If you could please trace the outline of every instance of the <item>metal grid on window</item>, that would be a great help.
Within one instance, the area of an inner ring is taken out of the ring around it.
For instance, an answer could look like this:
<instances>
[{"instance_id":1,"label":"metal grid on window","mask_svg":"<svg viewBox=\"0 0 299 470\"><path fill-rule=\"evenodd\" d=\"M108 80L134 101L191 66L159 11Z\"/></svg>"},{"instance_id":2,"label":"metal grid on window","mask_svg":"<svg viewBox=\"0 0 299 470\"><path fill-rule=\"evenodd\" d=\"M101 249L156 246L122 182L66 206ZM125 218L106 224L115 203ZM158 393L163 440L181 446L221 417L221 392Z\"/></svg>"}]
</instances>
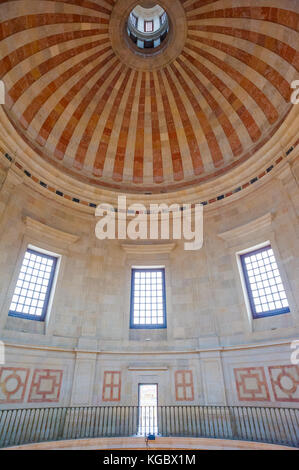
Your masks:
<instances>
[{"instance_id":1,"label":"metal grid on window","mask_svg":"<svg viewBox=\"0 0 299 470\"><path fill-rule=\"evenodd\" d=\"M9 315L14 316L41 321L45 318L57 260L55 257L38 252L31 249L27 249L24 257L18 279L13 296L9 311Z\"/></svg>"},{"instance_id":2,"label":"metal grid on window","mask_svg":"<svg viewBox=\"0 0 299 470\"><path fill-rule=\"evenodd\" d=\"M166 314L165 291L165 272L163 268L157 269L132 269L132 275L131 298L131 328L166 328Z\"/></svg>"},{"instance_id":3,"label":"metal grid on window","mask_svg":"<svg viewBox=\"0 0 299 470\"><path fill-rule=\"evenodd\" d=\"M289 306L282 280L278 268L273 251L270 245L266 247L241 255L241 260L246 284L253 317L255 318L289 312Z\"/></svg>"}]
</instances>

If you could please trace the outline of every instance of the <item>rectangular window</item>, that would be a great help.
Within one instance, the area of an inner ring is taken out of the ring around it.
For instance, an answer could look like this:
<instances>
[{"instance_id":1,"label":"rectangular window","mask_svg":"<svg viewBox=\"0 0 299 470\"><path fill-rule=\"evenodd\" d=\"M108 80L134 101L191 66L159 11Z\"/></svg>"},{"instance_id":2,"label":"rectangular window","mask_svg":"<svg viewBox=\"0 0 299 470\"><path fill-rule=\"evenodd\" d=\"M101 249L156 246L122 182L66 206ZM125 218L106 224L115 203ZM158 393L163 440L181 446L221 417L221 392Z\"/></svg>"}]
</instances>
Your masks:
<instances>
[{"instance_id":1,"label":"rectangular window","mask_svg":"<svg viewBox=\"0 0 299 470\"><path fill-rule=\"evenodd\" d=\"M18 279L13 296L9 311L9 315L34 320L43 321L46 315L57 261L57 258L28 248L25 253Z\"/></svg>"},{"instance_id":2,"label":"rectangular window","mask_svg":"<svg viewBox=\"0 0 299 470\"><path fill-rule=\"evenodd\" d=\"M290 311L285 291L272 248L269 244L266 247L240 255L247 291L253 318L257 318L285 313Z\"/></svg>"},{"instance_id":3,"label":"rectangular window","mask_svg":"<svg viewBox=\"0 0 299 470\"><path fill-rule=\"evenodd\" d=\"M138 396L139 402L138 412L139 416L138 425L138 434L144 436L151 434L158 434L157 410L158 402L158 388L157 384L139 384L139 392Z\"/></svg>"},{"instance_id":4,"label":"rectangular window","mask_svg":"<svg viewBox=\"0 0 299 470\"><path fill-rule=\"evenodd\" d=\"M157 268L155 269L132 269L131 300L131 319L130 324L131 328L166 328L166 313L165 290L165 272L164 268Z\"/></svg>"},{"instance_id":5,"label":"rectangular window","mask_svg":"<svg viewBox=\"0 0 299 470\"><path fill-rule=\"evenodd\" d=\"M160 26L161 26L165 23L166 19L166 12L164 12L160 17Z\"/></svg>"},{"instance_id":6,"label":"rectangular window","mask_svg":"<svg viewBox=\"0 0 299 470\"><path fill-rule=\"evenodd\" d=\"M132 12L130 15L131 21L134 27L137 28L138 20L138 19Z\"/></svg>"},{"instance_id":7,"label":"rectangular window","mask_svg":"<svg viewBox=\"0 0 299 470\"><path fill-rule=\"evenodd\" d=\"M153 32L153 30L154 24L152 20L150 21L144 21L144 32Z\"/></svg>"}]
</instances>

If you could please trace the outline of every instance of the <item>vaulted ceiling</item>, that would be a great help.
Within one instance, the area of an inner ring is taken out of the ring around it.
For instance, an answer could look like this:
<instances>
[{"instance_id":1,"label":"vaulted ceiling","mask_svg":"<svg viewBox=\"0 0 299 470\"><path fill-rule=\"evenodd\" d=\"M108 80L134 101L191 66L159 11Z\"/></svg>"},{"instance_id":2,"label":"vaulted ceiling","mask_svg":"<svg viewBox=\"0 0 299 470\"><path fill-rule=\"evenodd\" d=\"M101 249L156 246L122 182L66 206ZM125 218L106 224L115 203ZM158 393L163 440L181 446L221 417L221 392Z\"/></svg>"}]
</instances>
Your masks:
<instances>
[{"instance_id":1,"label":"vaulted ceiling","mask_svg":"<svg viewBox=\"0 0 299 470\"><path fill-rule=\"evenodd\" d=\"M298 79L299 61L299 1L292 0L180 0L186 26L186 37L175 58L151 69L138 65L138 54L134 67L128 65L125 60L126 54L119 55L113 47L112 34L126 34L125 29L118 31L109 27L110 19L121 0L0 0L0 77L5 83L7 95L4 108L8 117L22 137L40 156L59 168L81 180L108 188L130 191L168 191L186 187L216 177L248 159L275 133L292 107L290 100L292 80ZM167 12L167 0L160 3ZM167 43L161 54L167 55ZM177 34L173 23L172 37Z\"/></svg>"}]
</instances>

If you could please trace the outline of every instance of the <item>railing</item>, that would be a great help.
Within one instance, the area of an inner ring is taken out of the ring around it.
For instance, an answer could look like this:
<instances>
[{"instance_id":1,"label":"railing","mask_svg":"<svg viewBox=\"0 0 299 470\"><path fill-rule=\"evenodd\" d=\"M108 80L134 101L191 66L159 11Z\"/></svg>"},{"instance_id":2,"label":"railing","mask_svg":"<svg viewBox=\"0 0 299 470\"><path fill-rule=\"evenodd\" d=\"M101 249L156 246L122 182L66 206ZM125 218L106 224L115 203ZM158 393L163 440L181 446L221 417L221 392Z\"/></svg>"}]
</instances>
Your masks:
<instances>
[{"instance_id":1,"label":"railing","mask_svg":"<svg viewBox=\"0 0 299 470\"><path fill-rule=\"evenodd\" d=\"M0 410L0 447L50 441L86 438L143 436L153 433L161 436L213 438L252 441L279 444L295 447L299 447L299 409L289 408L222 406L167 406L149 407L127 406L93 406L89 407L59 407Z\"/></svg>"}]
</instances>

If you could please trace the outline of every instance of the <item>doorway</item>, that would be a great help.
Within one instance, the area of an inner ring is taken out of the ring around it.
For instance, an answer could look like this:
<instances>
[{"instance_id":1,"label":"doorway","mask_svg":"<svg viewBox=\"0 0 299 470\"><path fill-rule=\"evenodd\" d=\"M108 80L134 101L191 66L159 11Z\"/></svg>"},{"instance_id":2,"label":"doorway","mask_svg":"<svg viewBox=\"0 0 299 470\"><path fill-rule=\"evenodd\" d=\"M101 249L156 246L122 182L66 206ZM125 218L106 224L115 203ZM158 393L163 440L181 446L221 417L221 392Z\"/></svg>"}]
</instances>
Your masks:
<instances>
[{"instance_id":1,"label":"doorway","mask_svg":"<svg viewBox=\"0 0 299 470\"><path fill-rule=\"evenodd\" d=\"M158 401L158 384L139 384L138 389L138 410L139 414L138 425L138 434L144 436L151 434L157 435L158 431L157 413Z\"/></svg>"}]
</instances>

